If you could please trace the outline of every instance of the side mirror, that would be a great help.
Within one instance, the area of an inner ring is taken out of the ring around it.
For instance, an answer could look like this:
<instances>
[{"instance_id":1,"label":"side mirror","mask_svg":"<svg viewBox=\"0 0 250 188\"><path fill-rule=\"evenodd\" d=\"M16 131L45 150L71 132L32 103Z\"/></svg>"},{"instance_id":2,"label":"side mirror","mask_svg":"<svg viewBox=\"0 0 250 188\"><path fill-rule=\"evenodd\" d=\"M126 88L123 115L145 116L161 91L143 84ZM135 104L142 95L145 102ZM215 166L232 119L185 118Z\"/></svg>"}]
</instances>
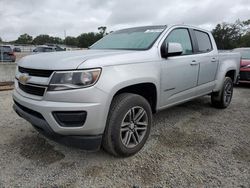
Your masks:
<instances>
[{"instance_id":1,"label":"side mirror","mask_svg":"<svg viewBox=\"0 0 250 188\"><path fill-rule=\"evenodd\" d=\"M183 49L181 44L179 43L173 43L169 42L171 43L165 43L162 45L161 52L162 57L165 58L172 56L177 56L182 54L183 53Z\"/></svg>"}]
</instances>

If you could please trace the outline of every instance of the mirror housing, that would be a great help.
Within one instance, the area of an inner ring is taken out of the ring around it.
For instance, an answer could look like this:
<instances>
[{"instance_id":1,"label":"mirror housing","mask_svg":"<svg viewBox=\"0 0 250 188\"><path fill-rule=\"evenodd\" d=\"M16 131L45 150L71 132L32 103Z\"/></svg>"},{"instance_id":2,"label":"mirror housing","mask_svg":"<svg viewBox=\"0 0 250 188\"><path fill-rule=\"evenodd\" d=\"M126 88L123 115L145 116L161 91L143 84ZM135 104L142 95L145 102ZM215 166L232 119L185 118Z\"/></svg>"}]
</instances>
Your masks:
<instances>
[{"instance_id":1,"label":"mirror housing","mask_svg":"<svg viewBox=\"0 0 250 188\"><path fill-rule=\"evenodd\" d=\"M179 43L171 43L173 42L168 43L164 42L161 48L161 54L163 58L166 58L172 56L177 56L182 54L183 53L183 49L181 44Z\"/></svg>"}]
</instances>

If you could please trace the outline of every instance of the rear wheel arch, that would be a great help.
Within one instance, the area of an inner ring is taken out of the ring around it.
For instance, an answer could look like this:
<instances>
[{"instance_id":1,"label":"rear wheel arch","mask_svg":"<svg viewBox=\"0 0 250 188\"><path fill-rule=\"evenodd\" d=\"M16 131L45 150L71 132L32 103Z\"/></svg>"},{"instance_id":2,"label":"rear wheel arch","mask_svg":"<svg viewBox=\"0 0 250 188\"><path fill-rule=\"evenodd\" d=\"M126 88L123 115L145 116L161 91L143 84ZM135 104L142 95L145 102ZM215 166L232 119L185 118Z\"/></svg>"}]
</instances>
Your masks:
<instances>
[{"instance_id":1,"label":"rear wheel arch","mask_svg":"<svg viewBox=\"0 0 250 188\"><path fill-rule=\"evenodd\" d=\"M227 77L231 78L233 82L235 82L236 76L236 70L232 69L230 70L228 70L225 75L225 77Z\"/></svg>"}]
</instances>

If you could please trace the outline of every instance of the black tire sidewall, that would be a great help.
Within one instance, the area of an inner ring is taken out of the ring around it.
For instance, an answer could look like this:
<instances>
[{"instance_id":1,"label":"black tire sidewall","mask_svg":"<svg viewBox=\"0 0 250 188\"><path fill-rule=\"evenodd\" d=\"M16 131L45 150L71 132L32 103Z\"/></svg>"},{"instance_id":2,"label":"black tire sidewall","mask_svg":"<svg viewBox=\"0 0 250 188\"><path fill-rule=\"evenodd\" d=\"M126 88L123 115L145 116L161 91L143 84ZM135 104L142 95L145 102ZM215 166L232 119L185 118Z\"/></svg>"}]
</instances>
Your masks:
<instances>
[{"instance_id":1,"label":"black tire sidewall","mask_svg":"<svg viewBox=\"0 0 250 188\"><path fill-rule=\"evenodd\" d=\"M221 99L220 99L222 103L222 107L226 108L227 107L230 105L232 99L233 93L233 83L231 78L227 77L226 77L224 81L223 88L221 95ZM229 82L230 83L232 88L232 92L230 100L227 104L224 99L225 95L225 92L226 86Z\"/></svg>"},{"instance_id":2,"label":"black tire sidewall","mask_svg":"<svg viewBox=\"0 0 250 188\"><path fill-rule=\"evenodd\" d=\"M213 106L217 108L223 108L221 109L227 108L230 104L232 99L233 93L233 82L231 78L229 77L225 77L224 80L221 90L218 92L213 92L211 96L211 101ZM232 87L232 95L230 101L227 103L226 104L224 100L225 92L224 94L225 88L226 86L229 81Z\"/></svg>"},{"instance_id":3,"label":"black tire sidewall","mask_svg":"<svg viewBox=\"0 0 250 188\"><path fill-rule=\"evenodd\" d=\"M120 102L121 106L123 107L116 106L118 107L114 109L112 116L111 114L111 120L110 122L112 127L111 132L112 141L114 145L115 152L121 155L126 156L132 155L138 152L144 145L149 135L151 127L152 121L152 115L151 108L147 100L142 97L138 95L132 94L130 94L121 101ZM137 106L141 107L146 111L148 118L148 124L146 133L143 139L138 145L133 148L126 148L122 142L120 135L120 130L122 121L125 115L131 108L135 107Z\"/></svg>"}]
</instances>

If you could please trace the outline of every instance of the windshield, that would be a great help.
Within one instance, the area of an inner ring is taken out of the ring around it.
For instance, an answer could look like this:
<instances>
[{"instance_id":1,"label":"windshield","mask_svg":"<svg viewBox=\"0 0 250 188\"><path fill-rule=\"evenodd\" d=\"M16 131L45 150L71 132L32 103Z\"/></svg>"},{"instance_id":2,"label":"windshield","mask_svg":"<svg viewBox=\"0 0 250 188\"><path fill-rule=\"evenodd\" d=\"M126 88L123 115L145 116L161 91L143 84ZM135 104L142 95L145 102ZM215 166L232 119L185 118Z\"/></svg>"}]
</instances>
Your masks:
<instances>
[{"instance_id":1,"label":"windshield","mask_svg":"<svg viewBox=\"0 0 250 188\"><path fill-rule=\"evenodd\" d=\"M112 33L106 36L91 46L90 49L109 49L130 50L145 50L150 48L166 27L167 26L151 26L147 27L142 27L126 29L120 30Z\"/></svg>"}]
</instances>

